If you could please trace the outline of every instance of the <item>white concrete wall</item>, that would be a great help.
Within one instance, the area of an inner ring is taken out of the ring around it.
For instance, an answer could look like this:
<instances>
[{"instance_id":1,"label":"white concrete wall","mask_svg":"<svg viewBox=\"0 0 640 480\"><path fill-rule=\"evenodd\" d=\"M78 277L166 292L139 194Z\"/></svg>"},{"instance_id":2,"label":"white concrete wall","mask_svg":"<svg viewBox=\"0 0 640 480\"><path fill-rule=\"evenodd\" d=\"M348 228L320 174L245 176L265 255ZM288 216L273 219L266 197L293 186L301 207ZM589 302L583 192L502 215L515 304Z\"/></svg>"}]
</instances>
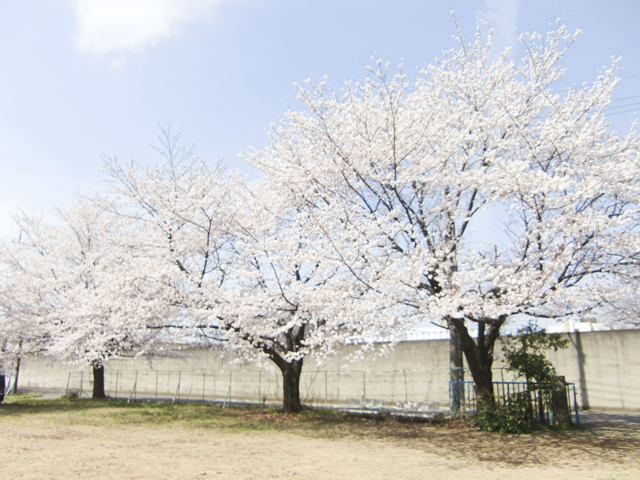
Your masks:
<instances>
[{"instance_id":1,"label":"white concrete wall","mask_svg":"<svg viewBox=\"0 0 640 480\"><path fill-rule=\"evenodd\" d=\"M575 333L567 334L570 340L569 349L548 354L559 373L565 375L568 381L574 382L578 390L578 404L583 408L595 407L599 408L640 409L640 330L613 330L609 331Z\"/></svg>"},{"instance_id":2,"label":"white concrete wall","mask_svg":"<svg viewBox=\"0 0 640 480\"><path fill-rule=\"evenodd\" d=\"M546 355L554 365L558 374L565 376L567 382L576 384L578 405L583 408L640 409L640 329L638 330L618 330L568 333L563 335L570 341L567 349L555 352L551 351ZM495 367L503 367L499 358L494 364ZM494 381L498 380L494 373ZM495 351L500 351L499 345Z\"/></svg>"},{"instance_id":3,"label":"white concrete wall","mask_svg":"<svg viewBox=\"0 0 640 480\"><path fill-rule=\"evenodd\" d=\"M359 347L347 344L334 356L318 364L312 356L306 360L301 381L302 401L318 403L343 403L347 397L361 398L363 391L367 398L383 399L388 405L400 400L439 402L443 406L448 404L448 340L402 342L385 357L369 351L359 361L351 361L350 357ZM273 368L260 368L254 364L239 365L220 351L214 350L182 350L183 358L161 358L111 361L106 366L106 388L109 395L128 396L136 382L138 396L174 397L179 383L181 397L223 399L228 395L232 400L277 401L281 396L281 382L279 372ZM570 348L548 354L560 375L565 375L567 382L575 383L578 394L578 404L583 407L640 409L640 330L615 330L599 332L570 333ZM83 392L91 392L91 369L78 370L75 366L52 363L40 358L25 358L20 376L20 387L62 388L69 379L71 388L78 389L82 381ZM509 374L500 370L502 366L498 353L494 373L494 381L513 379Z\"/></svg>"}]
</instances>

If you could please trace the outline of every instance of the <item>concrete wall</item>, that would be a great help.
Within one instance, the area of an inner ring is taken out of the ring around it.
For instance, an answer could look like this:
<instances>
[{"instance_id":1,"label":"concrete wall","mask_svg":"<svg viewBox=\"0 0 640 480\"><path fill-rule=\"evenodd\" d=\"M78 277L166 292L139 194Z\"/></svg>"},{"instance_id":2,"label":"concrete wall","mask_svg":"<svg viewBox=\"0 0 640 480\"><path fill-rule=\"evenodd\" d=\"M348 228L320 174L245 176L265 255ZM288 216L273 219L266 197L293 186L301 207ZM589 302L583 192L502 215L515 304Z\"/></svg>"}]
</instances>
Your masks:
<instances>
[{"instance_id":1,"label":"concrete wall","mask_svg":"<svg viewBox=\"0 0 640 480\"><path fill-rule=\"evenodd\" d=\"M352 359L359 346L346 345L334 356L319 364L312 356L305 362L301 384L302 401L318 403L343 403L347 397L384 399L389 405L401 400L437 402L444 406L448 404L448 340L402 342L386 356L380 356L378 352L365 352L359 360ZM128 396L136 385L137 395L167 397L179 396L192 398L277 401L281 396L281 379L278 371L273 368L248 364L241 365L220 351L214 350L184 350L179 352L184 358L163 358L127 360L113 360L106 365L106 389L111 396ZM640 409L640 330L616 330L612 331L569 333L570 348L548 354L560 375L565 375L567 382L575 383L578 394L578 404L583 407ZM40 358L25 358L20 376L20 386L25 387L62 388L68 380L71 388L90 392L91 376L89 369L79 370L72 366L49 362ZM500 354L496 356L494 380L511 380L512 376L501 370Z\"/></svg>"},{"instance_id":2,"label":"concrete wall","mask_svg":"<svg viewBox=\"0 0 640 480\"><path fill-rule=\"evenodd\" d=\"M579 332L568 334L570 345L568 349L560 352L551 352L549 356L559 373L565 375L568 381L575 383L578 391L578 404L583 408L595 407L599 408L640 409L640 330L613 330L597 332Z\"/></svg>"},{"instance_id":3,"label":"concrete wall","mask_svg":"<svg viewBox=\"0 0 640 480\"><path fill-rule=\"evenodd\" d=\"M569 339L569 345L567 349L556 352L550 351L547 355L554 365L558 374L566 376L566 381L576 385L578 405L582 408L640 409L640 330L611 330L609 331L579 332L564 334L564 337ZM499 358L493 365L498 368L504 366ZM496 351L500 351L499 345ZM494 372L494 380L497 380Z\"/></svg>"}]
</instances>

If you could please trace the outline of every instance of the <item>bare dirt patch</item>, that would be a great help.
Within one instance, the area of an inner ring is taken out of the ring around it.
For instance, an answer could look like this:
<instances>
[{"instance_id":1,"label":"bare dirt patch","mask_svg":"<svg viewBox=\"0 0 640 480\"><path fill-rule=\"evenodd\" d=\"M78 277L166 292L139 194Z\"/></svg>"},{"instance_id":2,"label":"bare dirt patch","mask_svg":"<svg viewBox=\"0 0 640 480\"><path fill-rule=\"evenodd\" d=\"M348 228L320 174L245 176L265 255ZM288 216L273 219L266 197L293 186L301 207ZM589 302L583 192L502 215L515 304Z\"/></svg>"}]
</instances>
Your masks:
<instances>
[{"instance_id":1,"label":"bare dirt patch","mask_svg":"<svg viewBox=\"0 0 640 480\"><path fill-rule=\"evenodd\" d=\"M345 417L326 412L315 412L297 416L287 416L263 409L223 409L216 406L144 404L127 405L122 402L59 401L22 401L0 406L0 477L30 479L123 479L163 479L224 478L250 479L279 478L330 479L439 479L462 478L487 479L517 478L608 479L635 479L640 477L640 424L621 420L612 422L593 417L584 429L559 432L544 431L522 436L487 434L473 430L464 423L434 425L398 423L390 419L382 421Z\"/></svg>"}]
</instances>

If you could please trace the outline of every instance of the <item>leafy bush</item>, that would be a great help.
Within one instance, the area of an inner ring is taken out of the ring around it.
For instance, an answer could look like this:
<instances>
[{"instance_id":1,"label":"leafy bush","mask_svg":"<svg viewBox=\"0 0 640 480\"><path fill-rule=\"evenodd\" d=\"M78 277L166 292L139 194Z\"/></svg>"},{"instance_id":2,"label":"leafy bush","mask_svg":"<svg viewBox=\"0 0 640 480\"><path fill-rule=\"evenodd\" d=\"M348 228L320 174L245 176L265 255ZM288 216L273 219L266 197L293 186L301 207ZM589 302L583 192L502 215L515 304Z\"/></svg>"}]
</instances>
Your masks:
<instances>
[{"instance_id":1,"label":"leafy bush","mask_svg":"<svg viewBox=\"0 0 640 480\"><path fill-rule=\"evenodd\" d=\"M507 371L515 372L517 377L526 379L528 384L532 379L539 384L553 384L556 380L556 371L552 364L546 357L545 352L550 349L554 351L567 348L569 342L568 339L563 339L561 334L549 334L543 329L537 326L534 320L519 330L515 336L509 337L503 348L505 362L507 366Z\"/></svg>"},{"instance_id":2,"label":"leafy bush","mask_svg":"<svg viewBox=\"0 0 640 480\"><path fill-rule=\"evenodd\" d=\"M519 329L516 335L508 339L504 347L504 356L508 371L515 372L518 378L525 378L527 385L526 391L495 399L490 398L478 401L478 412L472 424L483 431L522 434L531 432L535 416L531 398L537 399L537 421L541 423L543 415L541 386L547 388L556 384L558 380L555 369L552 364L545 356L545 352L550 349L557 350L567 348L568 340L557 334L548 334L534 322L530 322L527 326Z\"/></svg>"},{"instance_id":3,"label":"leafy bush","mask_svg":"<svg viewBox=\"0 0 640 480\"><path fill-rule=\"evenodd\" d=\"M529 399L527 391L510 395L504 398L504 403L485 402L485 407L480 410L473 420L472 425L477 428L484 431L505 433L512 434L526 434L531 432L532 428L532 424L529 405Z\"/></svg>"}]
</instances>

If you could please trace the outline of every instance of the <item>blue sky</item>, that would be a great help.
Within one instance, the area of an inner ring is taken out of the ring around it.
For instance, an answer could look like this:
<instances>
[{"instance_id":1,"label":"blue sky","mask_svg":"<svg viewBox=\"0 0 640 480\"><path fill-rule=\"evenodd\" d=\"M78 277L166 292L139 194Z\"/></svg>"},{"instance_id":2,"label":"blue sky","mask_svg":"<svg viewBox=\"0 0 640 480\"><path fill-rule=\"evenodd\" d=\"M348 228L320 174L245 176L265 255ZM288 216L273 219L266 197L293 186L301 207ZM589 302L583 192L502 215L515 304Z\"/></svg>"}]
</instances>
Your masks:
<instances>
[{"instance_id":1,"label":"blue sky","mask_svg":"<svg viewBox=\"0 0 640 480\"><path fill-rule=\"evenodd\" d=\"M454 26L450 11L454 9L466 38L472 39L477 19L485 19L495 31L499 48L514 43L514 55L519 56L516 32L545 31L561 17L571 30L583 29L583 35L568 56L568 83L592 82L613 56L622 56L622 81L614 98L640 96L640 3L635 0L582 1L512 0L340 0L20 0L0 0L0 238L6 239L17 233L10 216L20 208L52 214L55 205L65 209L79 193L91 194L102 188L101 154L151 164L161 161L149 145L155 141L159 124L172 126L202 157L213 163L223 159L231 167L255 174L236 157L240 150L266 146L268 125L281 118L288 105L296 107L294 83L329 76L329 84L337 88L346 79L359 79L374 55L395 64L403 63L410 78L453 44ZM637 115L632 104L640 98L614 101L611 118L614 128L625 131Z\"/></svg>"}]
</instances>

